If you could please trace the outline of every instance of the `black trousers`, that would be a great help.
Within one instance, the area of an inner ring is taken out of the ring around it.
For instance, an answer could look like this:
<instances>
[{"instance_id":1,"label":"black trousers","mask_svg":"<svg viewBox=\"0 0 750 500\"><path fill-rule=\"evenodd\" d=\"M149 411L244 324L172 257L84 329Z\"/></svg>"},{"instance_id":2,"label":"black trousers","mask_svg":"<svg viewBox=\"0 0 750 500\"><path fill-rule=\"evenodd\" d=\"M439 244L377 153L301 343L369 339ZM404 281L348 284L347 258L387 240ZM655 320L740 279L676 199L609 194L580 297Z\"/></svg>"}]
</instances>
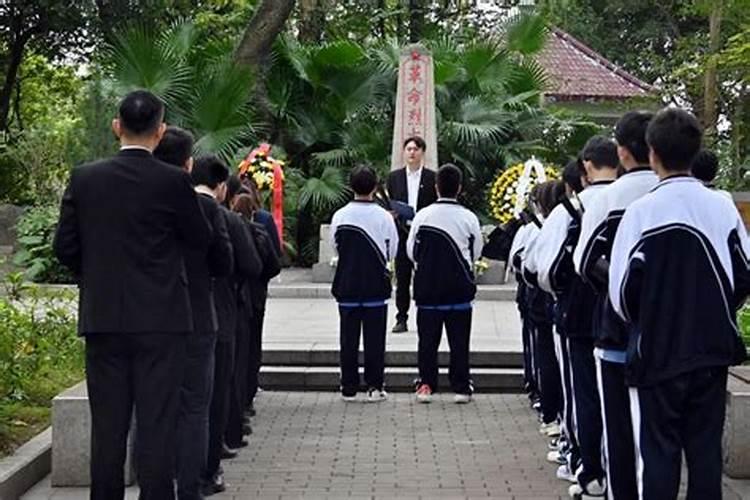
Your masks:
<instances>
[{"instance_id":1,"label":"black trousers","mask_svg":"<svg viewBox=\"0 0 750 500\"><path fill-rule=\"evenodd\" d=\"M240 307L238 312L234 366L230 384L230 399L225 438L227 445L231 448L238 448L243 436L244 413L247 405L248 395L248 375L250 368L250 355L252 311L245 307Z\"/></svg>"},{"instance_id":2,"label":"black trousers","mask_svg":"<svg viewBox=\"0 0 750 500\"><path fill-rule=\"evenodd\" d=\"M247 404L251 406L258 390L259 384L259 374L262 364L262 355L263 329L265 314L265 309L255 309L253 316L250 321L250 337L249 348L250 346L248 373L247 400Z\"/></svg>"},{"instance_id":3,"label":"black trousers","mask_svg":"<svg viewBox=\"0 0 750 500\"><path fill-rule=\"evenodd\" d=\"M222 448L226 431L230 399L230 382L234 367L234 340L220 340L216 342L213 388L209 418L209 440L206 467L203 475L206 479L210 479L219 471Z\"/></svg>"},{"instance_id":4,"label":"black trousers","mask_svg":"<svg viewBox=\"0 0 750 500\"><path fill-rule=\"evenodd\" d=\"M449 379L453 392L463 394L471 394L473 390L470 376L469 359L470 337L472 317L472 310L439 310L419 308L417 315L418 337L418 361L420 382L428 384L434 392L438 390L438 352L444 325L446 332L450 350Z\"/></svg>"},{"instance_id":5,"label":"black trousers","mask_svg":"<svg viewBox=\"0 0 750 500\"><path fill-rule=\"evenodd\" d=\"M563 335L556 332L554 338L561 378L563 398L562 419L563 432L567 439L570 446L569 466L571 471L575 471L579 465L580 457L580 452L576 435L576 428L572 382L572 377L569 350L569 340Z\"/></svg>"},{"instance_id":6,"label":"black trousers","mask_svg":"<svg viewBox=\"0 0 750 500\"><path fill-rule=\"evenodd\" d=\"M583 485L595 479L602 479L604 475L601 457L602 427L600 404L597 387L593 340L586 337L570 337L569 342L572 377L572 383L577 435L583 469L578 476L579 483Z\"/></svg>"},{"instance_id":7,"label":"black trousers","mask_svg":"<svg viewBox=\"0 0 750 500\"><path fill-rule=\"evenodd\" d=\"M535 392L537 387L533 369L531 340L530 325L530 320L522 315L521 318L522 330L521 330L523 354L524 366L524 382L528 387L530 392Z\"/></svg>"},{"instance_id":8,"label":"black trousers","mask_svg":"<svg viewBox=\"0 0 750 500\"><path fill-rule=\"evenodd\" d=\"M625 383L625 365L601 359L597 355L596 360L598 385L602 413L604 462L610 499L633 499L638 498L635 463L635 458L630 410L629 393Z\"/></svg>"},{"instance_id":9,"label":"black trousers","mask_svg":"<svg viewBox=\"0 0 750 500\"><path fill-rule=\"evenodd\" d=\"M173 478L175 467L176 424L179 407L179 392L185 364L185 334L91 334L86 337L86 365L87 383L92 420L91 469L91 500L122 500L124 496L124 468L127 440L134 404L136 417L135 459L141 500L170 500L175 498Z\"/></svg>"},{"instance_id":10,"label":"black trousers","mask_svg":"<svg viewBox=\"0 0 750 500\"><path fill-rule=\"evenodd\" d=\"M190 334L187 338L186 349L186 363L180 391L180 409L177 425L177 491L179 500L202 500L201 487L201 478L206 466L209 437L209 416L213 387L216 333L199 332Z\"/></svg>"},{"instance_id":11,"label":"black trousers","mask_svg":"<svg viewBox=\"0 0 750 500\"><path fill-rule=\"evenodd\" d=\"M540 375L541 410L544 423L550 423L558 420L562 413L562 391L560 371L557 361L551 323L543 323L535 326L537 348L536 352Z\"/></svg>"},{"instance_id":12,"label":"black trousers","mask_svg":"<svg viewBox=\"0 0 750 500\"><path fill-rule=\"evenodd\" d=\"M385 345L387 314L387 305L376 307L339 307L340 321L340 350L341 384L342 392L349 394L355 393L360 388L360 379L358 369L358 356L361 336L363 337L364 351L364 379L367 387L382 389L384 384Z\"/></svg>"},{"instance_id":13,"label":"black trousers","mask_svg":"<svg viewBox=\"0 0 750 500\"><path fill-rule=\"evenodd\" d=\"M396 318L398 322L407 322L411 301L411 286L413 270L413 263L408 257L406 246L407 236L402 236L399 241L398 249L395 261L396 283L396 299L397 313Z\"/></svg>"},{"instance_id":14,"label":"black trousers","mask_svg":"<svg viewBox=\"0 0 750 500\"><path fill-rule=\"evenodd\" d=\"M687 500L718 500L722 498L722 463L721 444L725 414L727 371L726 366L694 370L647 388L630 388L631 411L638 470L642 471L638 484L641 500L672 500L677 498L680 481L682 454L684 450L688 470Z\"/></svg>"}]
</instances>

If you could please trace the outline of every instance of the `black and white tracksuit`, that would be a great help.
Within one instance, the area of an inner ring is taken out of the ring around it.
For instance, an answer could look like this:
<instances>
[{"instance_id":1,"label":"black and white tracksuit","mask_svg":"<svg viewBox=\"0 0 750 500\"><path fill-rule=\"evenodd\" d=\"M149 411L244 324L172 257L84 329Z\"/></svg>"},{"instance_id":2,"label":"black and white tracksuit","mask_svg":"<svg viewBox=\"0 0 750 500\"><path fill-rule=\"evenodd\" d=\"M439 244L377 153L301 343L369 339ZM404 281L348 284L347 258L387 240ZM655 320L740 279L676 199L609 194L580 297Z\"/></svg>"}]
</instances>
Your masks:
<instances>
[{"instance_id":1,"label":"black and white tracksuit","mask_svg":"<svg viewBox=\"0 0 750 500\"><path fill-rule=\"evenodd\" d=\"M365 381L368 387L383 389L387 303L392 291L391 278L388 264L395 256L398 243L398 234L392 215L373 202L355 200L336 212L332 219L330 231L333 247L339 255L331 292L339 304L340 322L340 353L342 393L353 395L359 387L358 358L360 334L364 337Z\"/></svg>"},{"instance_id":2,"label":"black and white tracksuit","mask_svg":"<svg viewBox=\"0 0 750 500\"><path fill-rule=\"evenodd\" d=\"M685 452L688 468L688 499L721 499L721 439L725 409L727 367L745 359L745 349L738 333L735 312L750 291L749 244L744 224L731 200L708 189L691 177L675 176L662 181L647 194L628 207L618 229L612 250L609 278L610 301L617 314L631 325L626 354L625 375L629 386L639 497L646 500L676 498L680 482L681 454Z\"/></svg>"},{"instance_id":3,"label":"black and white tracksuit","mask_svg":"<svg viewBox=\"0 0 750 500\"><path fill-rule=\"evenodd\" d=\"M598 301L594 314L595 356L599 394L604 432L603 436L604 464L607 475L608 495L609 500L632 499L637 497L635 466L628 391L625 383L624 366L627 337L626 326L614 312L607 296L607 275L612 245L618 227L626 208L633 202L648 193L658 182L658 178L649 166L633 168L603 190L587 208L582 218L581 234L573 255L574 266L578 274L596 289Z\"/></svg>"},{"instance_id":4,"label":"black and white tracksuit","mask_svg":"<svg viewBox=\"0 0 750 500\"><path fill-rule=\"evenodd\" d=\"M483 240L477 216L451 199L440 199L435 203L420 210L413 221L407 243L407 253L415 264L414 287L414 298L418 311L418 358L420 381L430 386L434 392L438 385L438 373L437 354L444 325L450 348L450 361L449 378L454 392L469 395L472 391L469 369L469 354L472 306L476 293L474 273L474 261L480 257Z\"/></svg>"},{"instance_id":5,"label":"black and white tracksuit","mask_svg":"<svg viewBox=\"0 0 750 500\"><path fill-rule=\"evenodd\" d=\"M572 260L572 254L580 234L580 221L569 212L567 207L561 204L549 215L550 222L555 216L555 223L550 229L550 236L539 249L537 263L540 286L556 295L555 323L567 340L571 374L576 437L580 450L582 470L578 477L579 483L584 486L594 479L601 480L604 475L601 460L601 442L602 426L594 357L592 314L596 301L595 290L575 273ZM579 194L579 200L585 212L611 180L594 182Z\"/></svg>"}]
</instances>

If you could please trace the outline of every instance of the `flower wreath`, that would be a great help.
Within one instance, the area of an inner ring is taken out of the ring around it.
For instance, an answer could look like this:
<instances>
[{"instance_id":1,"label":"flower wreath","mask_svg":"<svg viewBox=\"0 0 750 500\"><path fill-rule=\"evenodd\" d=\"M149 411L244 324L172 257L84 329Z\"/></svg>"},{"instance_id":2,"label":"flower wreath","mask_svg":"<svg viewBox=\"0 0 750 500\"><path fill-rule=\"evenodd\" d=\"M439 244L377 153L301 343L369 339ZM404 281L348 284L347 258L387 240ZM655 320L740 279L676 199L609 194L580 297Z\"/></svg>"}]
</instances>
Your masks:
<instances>
[{"instance_id":1,"label":"flower wreath","mask_svg":"<svg viewBox=\"0 0 750 500\"><path fill-rule=\"evenodd\" d=\"M551 179L559 179L559 173L553 165L544 166L539 160L533 157L525 162L516 164L499 173L491 185L488 196L491 216L502 224L506 223L519 216L526 206L528 201L528 194L535 185Z\"/></svg>"}]
</instances>

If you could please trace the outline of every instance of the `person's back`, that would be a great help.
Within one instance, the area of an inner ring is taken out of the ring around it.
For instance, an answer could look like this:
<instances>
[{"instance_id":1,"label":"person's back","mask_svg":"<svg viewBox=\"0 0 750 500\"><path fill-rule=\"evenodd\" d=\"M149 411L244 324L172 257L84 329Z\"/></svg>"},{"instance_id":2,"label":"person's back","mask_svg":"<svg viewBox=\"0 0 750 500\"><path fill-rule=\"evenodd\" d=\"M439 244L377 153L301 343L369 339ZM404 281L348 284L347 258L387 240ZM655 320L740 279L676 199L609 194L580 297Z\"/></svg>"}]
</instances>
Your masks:
<instances>
[{"instance_id":1,"label":"person's back","mask_svg":"<svg viewBox=\"0 0 750 500\"><path fill-rule=\"evenodd\" d=\"M721 446L726 398L727 366L744 361L746 353L737 330L736 312L750 290L749 243L743 222L731 201L705 187L690 175L690 164L700 148L702 130L695 117L683 110L667 108L656 115L646 130L651 165L661 180L651 192L628 207L618 229L612 251L609 275L609 294L614 311L631 326L625 365L638 463L639 492L643 498L676 498L679 490L682 453L686 456L689 479L687 498L721 498L722 456Z\"/></svg>"},{"instance_id":2,"label":"person's back","mask_svg":"<svg viewBox=\"0 0 750 500\"><path fill-rule=\"evenodd\" d=\"M193 328L183 254L187 247L206 249L211 234L186 173L155 159L151 152L158 144L165 130L163 104L153 95L143 90L128 95L122 101L113 127L122 144L121 152L113 158L75 168L61 204L60 220L55 236L54 249L58 259L78 276L80 292L79 332L86 337L86 374L92 420L91 500L118 500L124 497L124 454L133 406L138 420L136 443L141 499L168 500L174 497L173 475L175 426L179 405L179 389L184 369L186 338Z\"/></svg>"}]
</instances>

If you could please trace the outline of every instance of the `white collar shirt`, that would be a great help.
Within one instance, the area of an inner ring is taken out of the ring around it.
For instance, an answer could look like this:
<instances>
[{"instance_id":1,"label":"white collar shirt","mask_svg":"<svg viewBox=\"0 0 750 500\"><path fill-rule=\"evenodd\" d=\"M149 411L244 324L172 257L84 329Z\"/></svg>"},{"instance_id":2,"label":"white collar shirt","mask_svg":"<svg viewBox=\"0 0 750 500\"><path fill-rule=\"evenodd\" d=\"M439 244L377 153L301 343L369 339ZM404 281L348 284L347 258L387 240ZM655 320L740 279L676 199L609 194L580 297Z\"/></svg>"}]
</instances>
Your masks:
<instances>
[{"instance_id":1,"label":"white collar shirt","mask_svg":"<svg viewBox=\"0 0 750 500\"><path fill-rule=\"evenodd\" d=\"M413 208L416 213L417 209L419 191L421 182L422 172L424 167L420 167L417 171L412 171L407 165L406 169L408 204Z\"/></svg>"}]
</instances>

